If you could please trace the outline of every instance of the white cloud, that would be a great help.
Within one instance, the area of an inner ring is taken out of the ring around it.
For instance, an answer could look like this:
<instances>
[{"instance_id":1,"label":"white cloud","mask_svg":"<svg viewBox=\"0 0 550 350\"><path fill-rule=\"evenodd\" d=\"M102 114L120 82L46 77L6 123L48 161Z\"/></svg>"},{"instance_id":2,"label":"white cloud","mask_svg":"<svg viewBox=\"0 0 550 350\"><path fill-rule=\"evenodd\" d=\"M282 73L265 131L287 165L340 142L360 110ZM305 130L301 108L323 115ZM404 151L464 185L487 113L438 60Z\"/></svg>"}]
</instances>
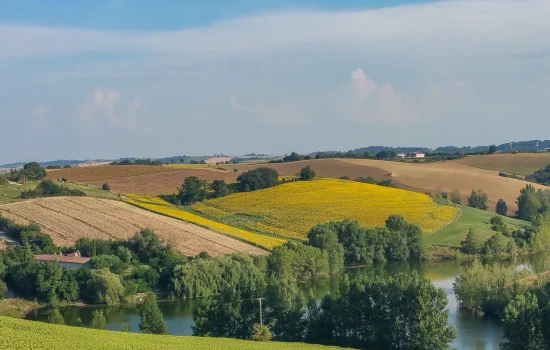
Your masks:
<instances>
[{"instance_id":1,"label":"white cloud","mask_svg":"<svg viewBox=\"0 0 550 350\"><path fill-rule=\"evenodd\" d=\"M126 53L130 52L150 54L173 55L195 62L208 58L233 57L244 54L252 54L289 48L338 46L345 50L352 48L360 51L403 55L411 57L474 57L486 55L533 55L550 46L550 36L541 34L550 32L550 3L546 0L487 0L481 1L459 0L377 9L335 12L313 11L297 11L276 13L218 21L208 26L174 31L147 32L109 31L11 25L0 25L0 57L54 56L93 53Z\"/></svg>"},{"instance_id":2,"label":"white cloud","mask_svg":"<svg viewBox=\"0 0 550 350\"><path fill-rule=\"evenodd\" d=\"M117 128L133 130L137 129L136 114L141 108L141 100L135 97L131 103L125 106L120 106L121 95L120 91L112 90L106 90L96 89L89 98L87 102L78 106L76 116L81 123L86 126L92 126L104 119L110 125Z\"/></svg>"},{"instance_id":3,"label":"white cloud","mask_svg":"<svg viewBox=\"0 0 550 350\"><path fill-rule=\"evenodd\" d=\"M391 84L387 83L383 83L378 85L368 77L360 67L351 72L351 84L355 94L355 108L352 118L358 121L366 122L377 121L391 123L413 121L418 121L421 119L419 113L414 110L406 101L406 97L402 94L396 92Z\"/></svg>"},{"instance_id":4,"label":"white cloud","mask_svg":"<svg viewBox=\"0 0 550 350\"><path fill-rule=\"evenodd\" d=\"M30 121L33 127L40 128L44 126L46 122L47 116L51 111L51 108L45 105L41 104L42 105L37 105L32 107L29 111L29 115Z\"/></svg>"}]
</instances>

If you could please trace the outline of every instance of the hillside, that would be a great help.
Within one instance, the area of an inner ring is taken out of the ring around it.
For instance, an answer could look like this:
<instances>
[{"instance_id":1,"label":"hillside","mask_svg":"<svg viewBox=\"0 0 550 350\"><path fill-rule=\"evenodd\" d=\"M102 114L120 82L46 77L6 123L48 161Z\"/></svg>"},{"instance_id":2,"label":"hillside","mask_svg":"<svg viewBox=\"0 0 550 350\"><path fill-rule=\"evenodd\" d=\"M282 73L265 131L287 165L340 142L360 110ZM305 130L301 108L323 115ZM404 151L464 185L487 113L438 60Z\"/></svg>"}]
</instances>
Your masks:
<instances>
[{"instance_id":1,"label":"hillside","mask_svg":"<svg viewBox=\"0 0 550 350\"><path fill-rule=\"evenodd\" d=\"M305 166L309 166L321 177L336 177L347 176L353 179L360 177L372 177L377 180L391 180L397 187L422 193L427 192L436 193L441 191L448 192L458 189L463 196L463 203L473 189L482 188L488 195L489 210L493 211L497 201L502 198L508 203L510 213L517 210L516 201L521 189L525 187L529 182L499 176L497 171L481 169L455 161L416 164L400 162L363 159L320 159L278 164L247 165L239 167L239 171L243 171L261 166L268 166L277 170L282 175L288 176L293 175ZM535 184L535 188L547 189L547 187Z\"/></svg>"},{"instance_id":2,"label":"hillside","mask_svg":"<svg viewBox=\"0 0 550 350\"><path fill-rule=\"evenodd\" d=\"M498 154L478 156L470 156L458 161L460 162L478 168L505 172L522 175L528 175L538 170L543 168L550 163L550 152L546 152L542 153L530 153L508 154Z\"/></svg>"},{"instance_id":3,"label":"hillside","mask_svg":"<svg viewBox=\"0 0 550 350\"><path fill-rule=\"evenodd\" d=\"M483 242L492 236L496 232L491 229L490 219L497 214L490 212L468 207L464 205L459 205L460 213L456 220L431 235L425 236L424 241L427 245L441 245L455 247L459 247L461 241L465 239L469 229L472 228L476 231L479 242ZM504 223L511 229L525 229L531 225L527 222L507 217L503 217Z\"/></svg>"},{"instance_id":4,"label":"hillside","mask_svg":"<svg viewBox=\"0 0 550 350\"><path fill-rule=\"evenodd\" d=\"M51 236L55 244L59 246L73 245L76 240L81 237L103 239L127 239L143 228L151 228L160 237L171 244L185 255L193 256L205 251L212 255L228 254L235 252L246 252L252 254L266 254L266 251L240 241L192 224L170 218L141 209L119 201L101 199L85 197L50 197L16 202L8 204L0 205L0 215L13 220L18 223L24 224L35 222L41 226L43 231Z\"/></svg>"},{"instance_id":5,"label":"hillside","mask_svg":"<svg viewBox=\"0 0 550 350\"><path fill-rule=\"evenodd\" d=\"M268 189L235 194L194 204L191 209L225 223L251 230L296 239L305 239L308 232L315 224L346 219L358 220L361 225L370 227L383 226L389 215L396 214L401 215L410 222L420 225L425 233L433 232L453 219L457 211L455 207L438 205L427 195L408 191L351 181L332 179L301 181L279 185Z\"/></svg>"},{"instance_id":6,"label":"hillside","mask_svg":"<svg viewBox=\"0 0 550 350\"><path fill-rule=\"evenodd\" d=\"M336 349L338 348L298 343L257 342L220 338L208 338L183 336L167 336L107 331L76 327L62 326L33 321L22 320L4 317L0 317L0 349L26 349L41 350L64 349L99 350L164 350L179 349L239 350L254 349L262 350L289 349Z\"/></svg>"}]
</instances>

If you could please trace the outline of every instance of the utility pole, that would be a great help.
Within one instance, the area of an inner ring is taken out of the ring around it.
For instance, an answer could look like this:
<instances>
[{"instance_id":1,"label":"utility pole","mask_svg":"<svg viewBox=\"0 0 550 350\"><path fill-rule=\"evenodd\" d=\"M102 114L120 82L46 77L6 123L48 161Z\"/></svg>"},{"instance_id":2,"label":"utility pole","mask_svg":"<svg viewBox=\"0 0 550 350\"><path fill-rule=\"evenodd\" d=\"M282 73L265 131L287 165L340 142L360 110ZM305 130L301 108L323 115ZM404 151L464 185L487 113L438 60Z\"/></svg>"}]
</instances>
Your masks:
<instances>
[{"instance_id":1,"label":"utility pole","mask_svg":"<svg viewBox=\"0 0 550 350\"><path fill-rule=\"evenodd\" d=\"M254 299L258 301L259 301L259 305L260 309L259 311L260 321L260 326L263 326L262 311L262 300L264 300L266 299L261 297L259 298Z\"/></svg>"}]
</instances>

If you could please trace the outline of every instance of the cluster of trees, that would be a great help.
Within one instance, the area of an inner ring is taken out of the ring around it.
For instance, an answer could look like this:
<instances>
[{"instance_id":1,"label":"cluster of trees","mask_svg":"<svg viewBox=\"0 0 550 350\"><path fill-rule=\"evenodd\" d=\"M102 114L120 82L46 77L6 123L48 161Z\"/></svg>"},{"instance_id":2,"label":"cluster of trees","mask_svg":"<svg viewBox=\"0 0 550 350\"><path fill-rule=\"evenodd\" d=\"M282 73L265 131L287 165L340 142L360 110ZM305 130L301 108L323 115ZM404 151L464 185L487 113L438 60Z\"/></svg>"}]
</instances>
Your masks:
<instances>
[{"instance_id":1,"label":"cluster of trees","mask_svg":"<svg viewBox=\"0 0 550 350\"><path fill-rule=\"evenodd\" d=\"M154 159L147 158L145 159L133 159L127 158L129 159L123 159L110 163L110 165L147 165L160 166L163 164L162 161Z\"/></svg>"},{"instance_id":2,"label":"cluster of trees","mask_svg":"<svg viewBox=\"0 0 550 350\"><path fill-rule=\"evenodd\" d=\"M334 295L327 295L319 305L311 295L307 299L295 283L277 278L269 278L263 286L242 284L235 288L224 288L219 295L201 299L194 313L195 324L193 331L195 335L238 338L245 339L255 338L260 307L255 298L259 295L265 296L266 302L262 304L263 319L274 340L313 343L357 348L380 349L421 349L425 348L450 349L450 344L457 334L454 328L448 325L447 299L444 291L433 286L431 282L415 273L399 275L386 279L366 276L350 281L346 274L342 279L338 293Z\"/></svg>"},{"instance_id":3,"label":"cluster of trees","mask_svg":"<svg viewBox=\"0 0 550 350\"><path fill-rule=\"evenodd\" d=\"M17 224L7 218L0 216L0 231L4 231L7 236L28 247L34 252L38 254L43 253L53 253L57 248L49 235L41 232L41 227L34 223L23 225Z\"/></svg>"},{"instance_id":4,"label":"cluster of trees","mask_svg":"<svg viewBox=\"0 0 550 350\"><path fill-rule=\"evenodd\" d=\"M214 180L209 184L195 176L186 178L179 190L177 195L170 199L174 204L181 205L189 205L205 199L222 197L233 192L246 192L276 186L279 182L279 175L277 171L273 169L265 167L261 167L243 173L237 177L237 183L234 185L227 185L224 180ZM315 176L315 173L310 169L303 170L305 176Z\"/></svg>"},{"instance_id":5,"label":"cluster of trees","mask_svg":"<svg viewBox=\"0 0 550 350\"><path fill-rule=\"evenodd\" d=\"M16 182L25 183L26 181L41 180L46 177L46 169L36 162L25 163L22 169L17 170L13 169L8 173L9 180Z\"/></svg>"},{"instance_id":6,"label":"cluster of trees","mask_svg":"<svg viewBox=\"0 0 550 350\"><path fill-rule=\"evenodd\" d=\"M339 222L333 222L317 225L311 229L308 235L309 244L327 252L333 267L341 260L345 265L368 264L390 261L421 260L424 258L424 250L422 244L422 232L419 226L409 223L402 217L398 215L392 215L386 220L385 227L371 228L360 227L357 221L346 220Z\"/></svg>"},{"instance_id":7,"label":"cluster of trees","mask_svg":"<svg viewBox=\"0 0 550 350\"><path fill-rule=\"evenodd\" d=\"M525 284L522 280L528 273L524 271L518 271L514 266L506 267L498 264L484 265L475 260L472 265L462 270L454 285L454 289L461 306L471 310L492 315L503 321L505 341L501 345L501 349L516 350L530 350L547 349L550 342L550 325L547 321L550 316L550 283L546 281L534 284Z\"/></svg>"},{"instance_id":8,"label":"cluster of trees","mask_svg":"<svg viewBox=\"0 0 550 350\"><path fill-rule=\"evenodd\" d=\"M66 169L72 168L72 166L68 164L63 166L59 165L50 165L46 166L46 169L50 170L59 169L65 168Z\"/></svg>"},{"instance_id":9,"label":"cluster of trees","mask_svg":"<svg viewBox=\"0 0 550 350\"><path fill-rule=\"evenodd\" d=\"M377 181L371 177L362 178L364 177L360 177L355 180L355 181L382 186L389 187L396 187L393 183L391 179ZM342 179L350 179L347 177L342 177Z\"/></svg>"},{"instance_id":10,"label":"cluster of trees","mask_svg":"<svg viewBox=\"0 0 550 350\"><path fill-rule=\"evenodd\" d=\"M532 174L526 177L526 180L531 181L549 186L550 186L550 164L544 168L536 171Z\"/></svg>"},{"instance_id":11,"label":"cluster of trees","mask_svg":"<svg viewBox=\"0 0 550 350\"><path fill-rule=\"evenodd\" d=\"M268 163L282 163L299 161L304 160L310 160L312 156L308 155L301 155L295 152L293 152L289 155L285 156L281 159L276 160L272 160Z\"/></svg>"},{"instance_id":12,"label":"cluster of trees","mask_svg":"<svg viewBox=\"0 0 550 350\"><path fill-rule=\"evenodd\" d=\"M81 190L77 189L71 189L65 186L58 185L53 180L45 179L38 184L36 188L30 190L22 191L19 197L23 199L43 197L62 196L86 196L85 192Z\"/></svg>"},{"instance_id":13,"label":"cluster of trees","mask_svg":"<svg viewBox=\"0 0 550 350\"><path fill-rule=\"evenodd\" d=\"M85 238L79 239L74 247L55 247L50 238L49 251L21 240L22 247L10 247L0 255L0 259L6 267L5 279L10 288L20 295L55 305L59 302L70 302L81 300L88 303L109 304L117 304L127 301L137 293L154 290L167 293L175 266L185 263L188 259L169 246L163 244L157 236L150 229L143 229L127 241L114 241L92 240ZM83 256L91 256L90 266L75 270L64 268L56 262L46 262L40 265L33 255L40 253L60 252L67 253L76 249L80 250Z\"/></svg>"},{"instance_id":14,"label":"cluster of trees","mask_svg":"<svg viewBox=\"0 0 550 350\"><path fill-rule=\"evenodd\" d=\"M520 191L520 194L517 200L518 208L517 216L520 219L532 222L535 225L540 225L540 223L544 221L545 216L550 212L550 190L536 190L533 185L528 185Z\"/></svg>"}]
</instances>

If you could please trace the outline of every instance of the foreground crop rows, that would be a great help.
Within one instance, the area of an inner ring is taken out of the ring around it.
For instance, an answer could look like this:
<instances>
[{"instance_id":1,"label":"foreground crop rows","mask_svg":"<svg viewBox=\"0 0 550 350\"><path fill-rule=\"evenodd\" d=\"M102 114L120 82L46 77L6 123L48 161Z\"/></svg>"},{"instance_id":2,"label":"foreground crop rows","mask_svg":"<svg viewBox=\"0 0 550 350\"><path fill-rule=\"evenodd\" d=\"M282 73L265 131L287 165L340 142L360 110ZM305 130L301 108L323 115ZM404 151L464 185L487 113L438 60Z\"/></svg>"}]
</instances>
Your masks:
<instances>
[{"instance_id":1,"label":"foreground crop rows","mask_svg":"<svg viewBox=\"0 0 550 350\"><path fill-rule=\"evenodd\" d=\"M36 222L42 227L43 231L49 234L57 245L64 246L73 244L77 239L82 237L100 239L127 239L142 228L151 228L164 240L186 255L195 255L203 251L213 255L227 254L235 252L244 252L252 254L265 254L266 252L253 246L198 226L146 211L122 202L94 198L80 197L58 197L54 198L44 198L8 204L0 206L0 214L19 223Z\"/></svg>"},{"instance_id":2,"label":"foreground crop rows","mask_svg":"<svg viewBox=\"0 0 550 350\"><path fill-rule=\"evenodd\" d=\"M254 349L264 350L287 349L329 349L333 347L328 347L298 343L257 342L220 338L214 338L167 336L108 331L56 325L33 321L22 320L4 317L0 317L0 349L27 349L40 350L63 349L78 349L87 350L98 349L121 350L160 349L164 350L179 349L239 350Z\"/></svg>"}]
</instances>

